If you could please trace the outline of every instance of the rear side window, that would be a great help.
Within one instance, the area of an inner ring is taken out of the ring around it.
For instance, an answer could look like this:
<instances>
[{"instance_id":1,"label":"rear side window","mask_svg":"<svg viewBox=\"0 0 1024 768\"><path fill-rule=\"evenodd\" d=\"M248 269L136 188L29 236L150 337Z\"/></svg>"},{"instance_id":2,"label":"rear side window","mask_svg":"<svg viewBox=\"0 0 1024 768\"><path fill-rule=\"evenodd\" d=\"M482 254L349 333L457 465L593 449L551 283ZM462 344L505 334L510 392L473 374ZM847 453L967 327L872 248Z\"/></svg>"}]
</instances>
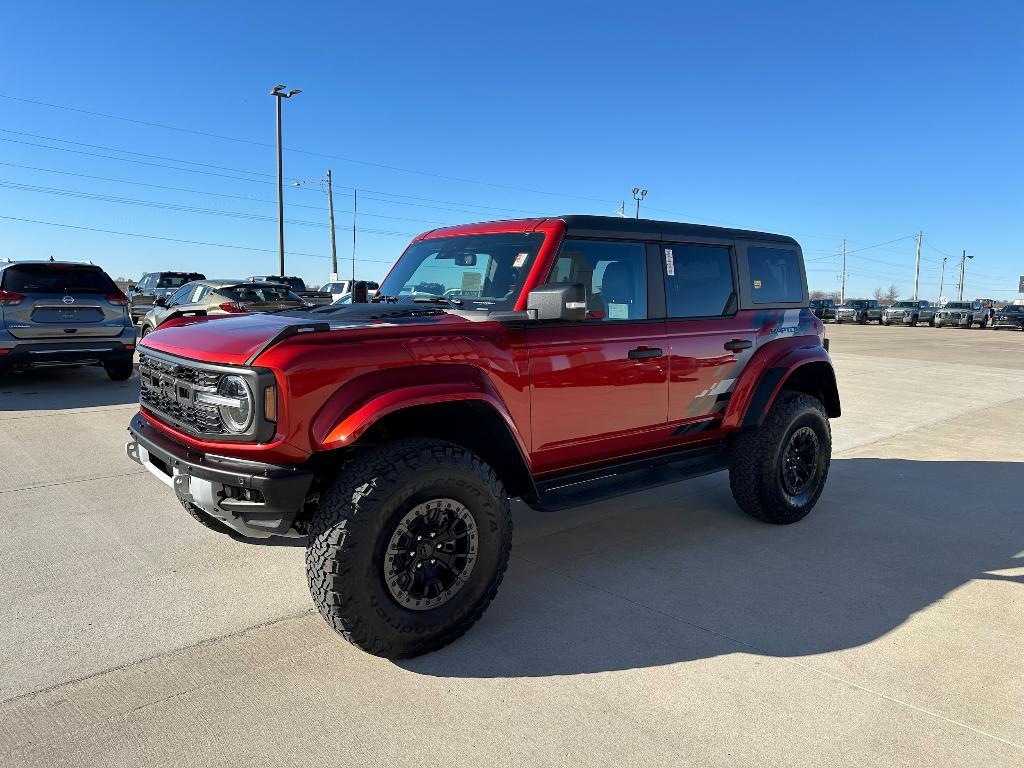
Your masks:
<instances>
[{"instance_id":1,"label":"rear side window","mask_svg":"<svg viewBox=\"0 0 1024 768\"><path fill-rule=\"evenodd\" d=\"M549 279L553 283L582 283L587 291L587 319L614 320L626 320L647 319L647 298L646 247L641 243L566 240L562 246Z\"/></svg>"},{"instance_id":2,"label":"rear side window","mask_svg":"<svg viewBox=\"0 0 1024 768\"><path fill-rule=\"evenodd\" d=\"M734 287L730 249L726 247L691 245L672 245L663 247L663 260L665 276L667 317L680 318L718 316L725 314L733 296Z\"/></svg>"},{"instance_id":3,"label":"rear side window","mask_svg":"<svg viewBox=\"0 0 1024 768\"><path fill-rule=\"evenodd\" d=\"M803 300L803 283L800 262L796 252L792 249L759 247L752 247L747 248L747 257L750 282L750 294L754 303L763 304L799 302Z\"/></svg>"},{"instance_id":4,"label":"rear side window","mask_svg":"<svg viewBox=\"0 0 1024 768\"><path fill-rule=\"evenodd\" d=\"M43 294L95 294L108 295L117 291L113 281L101 270L95 267L54 264L26 264L11 266L4 270L1 289L26 294L38 293Z\"/></svg>"},{"instance_id":5,"label":"rear side window","mask_svg":"<svg viewBox=\"0 0 1024 768\"><path fill-rule=\"evenodd\" d=\"M177 288L182 286L187 283L205 279L205 276L198 273L190 273L186 274L165 274L160 276L156 288Z\"/></svg>"}]
</instances>

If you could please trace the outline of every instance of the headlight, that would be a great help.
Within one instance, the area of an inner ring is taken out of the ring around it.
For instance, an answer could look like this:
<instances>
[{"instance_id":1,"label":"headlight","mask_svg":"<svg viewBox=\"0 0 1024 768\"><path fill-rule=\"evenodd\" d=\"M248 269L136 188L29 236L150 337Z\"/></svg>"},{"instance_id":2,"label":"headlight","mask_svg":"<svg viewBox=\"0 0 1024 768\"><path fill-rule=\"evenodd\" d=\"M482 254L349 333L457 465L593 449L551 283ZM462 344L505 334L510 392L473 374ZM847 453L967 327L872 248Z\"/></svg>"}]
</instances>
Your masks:
<instances>
[{"instance_id":1,"label":"headlight","mask_svg":"<svg viewBox=\"0 0 1024 768\"><path fill-rule=\"evenodd\" d=\"M229 431L235 433L244 433L252 421L253 409L252 395L247 384L241 377L234 375L227 375L220 382L216 394L203 392L196 394L196 400L202 402L217 406L221 419Z\"/></svg>"}]
</instances>

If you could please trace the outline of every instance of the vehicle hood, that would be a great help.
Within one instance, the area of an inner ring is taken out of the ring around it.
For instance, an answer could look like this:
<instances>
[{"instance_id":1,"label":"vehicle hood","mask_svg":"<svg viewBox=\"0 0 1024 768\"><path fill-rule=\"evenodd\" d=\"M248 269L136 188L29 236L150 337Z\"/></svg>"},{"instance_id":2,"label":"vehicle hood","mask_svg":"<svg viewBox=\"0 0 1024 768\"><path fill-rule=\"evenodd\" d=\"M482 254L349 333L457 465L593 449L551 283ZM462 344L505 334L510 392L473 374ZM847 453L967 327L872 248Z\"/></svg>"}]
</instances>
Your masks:
<instances>
[{"instance_id":1,"label":"vehicle hood","mask_svg":"<svg viewBox=\"0 0 1024 768\"><path fill-rule=\"evenodd\" d=\"M180 318L170 321L145 337L139 346L142 353L148 348L197 361L239 365L244 365L277 341L299 333L314 332L350 333L366 331L375 327L385 328L397 325L450 325L470 322L461 317L433 307L399 308L394 305L362 304L335 308L328 312L292 312Z\"/></svg>"}]
</instances>

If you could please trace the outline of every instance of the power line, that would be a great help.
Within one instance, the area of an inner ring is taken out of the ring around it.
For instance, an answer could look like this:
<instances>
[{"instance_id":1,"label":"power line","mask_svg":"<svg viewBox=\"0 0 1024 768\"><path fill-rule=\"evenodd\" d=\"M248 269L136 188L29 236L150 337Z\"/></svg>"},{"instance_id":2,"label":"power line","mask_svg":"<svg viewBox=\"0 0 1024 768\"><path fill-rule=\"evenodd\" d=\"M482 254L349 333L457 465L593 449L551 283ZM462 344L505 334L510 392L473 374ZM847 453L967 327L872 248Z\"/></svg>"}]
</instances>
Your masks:
<instances>
[{"instance_id":1,"label":"power line","mask_svg":"<svg viewBox=\"0 0 1024 768\"><path fill-rule=\"evenodd\" d=\"M140 233L117 231L91 227L2 215L0 215L0 219L86 231L157 240L188 244L264 253L278 253L276 249L257 248L237 245L192 240ZM302 252L286 252L290 255L328 259L327 255ZM391 261L366 259L360 259L367 262L391 264Z\"/></svg>"},{"instance_id":2,"label":"power line","mask_svg":"<svg viewBox=\"0 0 1024 768\"><path fill-rule=\"evenodd\" d=\"M548 190L536 189L441 174L382 163L357 159L333 154L290 147L283 147L288 151L371 167L457 182L473 184L528 193L583 200L605 204L616 202L611 200ZM262 147L273 147L277 145L248 139L207 132L116 115L17 97L0 93L0 98L52 108L59 109L174 131Z\"/></svg>"}]
</instances>

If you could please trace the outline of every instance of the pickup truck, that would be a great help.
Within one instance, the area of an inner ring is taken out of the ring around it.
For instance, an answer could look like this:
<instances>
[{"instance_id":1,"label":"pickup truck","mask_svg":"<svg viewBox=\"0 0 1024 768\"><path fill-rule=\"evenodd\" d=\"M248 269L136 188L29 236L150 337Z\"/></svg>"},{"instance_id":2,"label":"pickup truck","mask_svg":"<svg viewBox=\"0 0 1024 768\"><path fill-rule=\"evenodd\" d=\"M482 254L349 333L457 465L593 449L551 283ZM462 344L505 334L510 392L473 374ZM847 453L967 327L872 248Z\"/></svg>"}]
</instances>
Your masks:
<instances>
[{"instance_id":1,"label":"pickup truck","mask_svg":"<svg viewBox=\"0 0 1024 768\"><path fill-rule=\"evenodd\" d=\"M850 299L836 309L836 323L853 322L861 324L877 321L880 325L883 321L883 309L878 301L873 299Z\"/></svg>"},{"instance_id":2,"label":"pickup truck","mask_svg":"<svg viewBox=\"0 0 1024 768\"><path fill-rule=\"evenodd\" d=\"M933 326L936 309L927 300L902 300L887 308L883 312L882 324L887 326L898 324L915 326L920 322L925 322Z\"/></svg>"},{"instance_id":3,"label":"pickup truck","mask_svg":"<svg viewBox=\"0 0 1024 768\"><path fill-rule=\"evenodd\" d=\"M130 422L127 454L171 490L188 514L211 530L244 540L286 535L305 543L307 580L314 603L327 623L358 648L389 658L414 656L442 647L467 631L494 598L508 563L512 539L511 497L549 512L721 470L728 472L733 497L742 511L769 524L793 524L812 511L825 485L831 457L830 419L840 415L840 400L821 320L810 312L802 251L797 241L781 235L660 221L574 215L447 227L416 236L368 302L266 314L171 319L139 344L140 410Z\"/></svg>"},{"instance_id":4,"label":"pickup truck","mask_svg":"<svg viewBox=\"0 0 1024 768\"><path fill-rule=\"evenodd\" d=\"M936 327L952 326L966 328L976 325L981 328L985 328L990 321L991 309L983 306L980 302L957 301L948 303L936 311L934 321Z\"/></svg>"}]
</instances>

